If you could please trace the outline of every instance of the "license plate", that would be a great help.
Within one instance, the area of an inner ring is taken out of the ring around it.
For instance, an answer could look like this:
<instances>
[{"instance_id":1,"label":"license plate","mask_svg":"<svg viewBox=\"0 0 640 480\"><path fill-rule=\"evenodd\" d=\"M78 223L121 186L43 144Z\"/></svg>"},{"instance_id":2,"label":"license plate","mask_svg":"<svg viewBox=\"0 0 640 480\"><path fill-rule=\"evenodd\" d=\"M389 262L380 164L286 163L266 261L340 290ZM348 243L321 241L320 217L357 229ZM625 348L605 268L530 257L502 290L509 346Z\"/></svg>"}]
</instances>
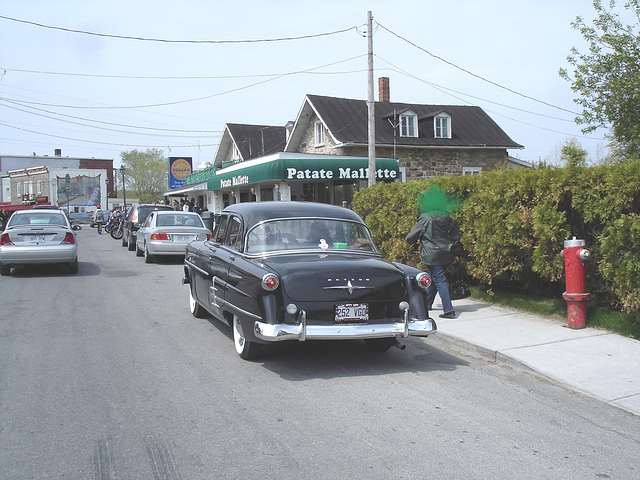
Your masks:
<instances>
[{"instance_id":1,"label":"license plate","mask_svg":"<svg viewBox=\"0 0 640 480\"><path fill-rule=\"evenodd\" d=\"M193 236L187 235L174 235L173 238L174 241L179 242L189 242L193 240Z\"/></svg>"},{"instance_id":2,"label":"license plate","mask_svg":"<svg viewBox=\"0 0 640 480\"><path fill-rule=\"evenodd\" d=\"M32 244L33 243L44 243L45 241L45 237L40 235L32 235L30 240Z\"/></svg>"},{"instance_id":3,"label":"license plate","mask_svg":"<svg viewBox=\"0 0 640 480\"><path fill-rule=\"evenodd\" d=\"M368 308L368 304L360 304L351 303L347 304L339 304L335 305L335 323L360 323L369 321Z\"/></svg>"}]
</instances>

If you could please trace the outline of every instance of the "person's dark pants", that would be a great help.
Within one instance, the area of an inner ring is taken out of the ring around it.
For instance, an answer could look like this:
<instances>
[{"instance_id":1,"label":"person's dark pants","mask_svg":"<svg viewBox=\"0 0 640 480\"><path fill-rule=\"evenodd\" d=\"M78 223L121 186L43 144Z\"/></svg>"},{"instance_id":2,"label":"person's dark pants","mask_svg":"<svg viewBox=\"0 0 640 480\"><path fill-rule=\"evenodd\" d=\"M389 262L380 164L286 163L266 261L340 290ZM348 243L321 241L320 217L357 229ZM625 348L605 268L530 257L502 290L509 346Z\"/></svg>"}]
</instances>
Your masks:
<instances>
[{"instance_id":1,"label":"person's dark pants","mask_svg":"<svg viewBox=\"0 0 640 480\"><path fill-rule=\"evenodd\" d=\"M441 299L443 308L443 313L449 313L454 311L448 288L447 280L445 274L446 265L429 265L428 268L433 282L427 291L427 295L428 309L431 310L435 298L436 290Z\"/></svg>"},{"instance_id":2,"label":"person's dark pants","mask_svg":"<svg viewBox=\"0 0 640 480\"><path fill-rule=\"evenodd\" d=\"M97 226L98 234L102 234L102 222L97 222Z\"/></svg>"}]
</instances>

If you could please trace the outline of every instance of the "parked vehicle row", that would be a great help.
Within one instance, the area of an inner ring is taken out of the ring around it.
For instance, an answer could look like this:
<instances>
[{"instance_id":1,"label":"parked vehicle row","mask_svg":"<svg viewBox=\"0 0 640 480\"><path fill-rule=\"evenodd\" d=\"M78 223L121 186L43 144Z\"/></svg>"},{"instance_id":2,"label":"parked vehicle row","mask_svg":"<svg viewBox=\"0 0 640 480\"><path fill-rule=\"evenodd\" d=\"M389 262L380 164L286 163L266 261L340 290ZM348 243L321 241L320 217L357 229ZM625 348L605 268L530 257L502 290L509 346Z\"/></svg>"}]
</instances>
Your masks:
<instances>
[{"instance_id":1,"label":"parked vehicle row","mask_svg":"<svg viewBox=\"0 0 640 480\"><path fill-rule=\"evenodd\" d=\"M429 315L426 292L432 283L429 274L416 268L385 259L376 249L368 228L359 216L347 208L317 203L276 201L233 204L223 210L212 232L206 227L199 213L176 211L167 205L135 205L117 227L122 233L122 244L149 263L164 255L184 255L183 281L189 289L188 303L191 314L198 318L212 316L231 325L236 353L243 359L255 359L265 345L282 341L341 340L363 339L369 349L382 352L393 346L404 348L399 339L410 336L425 337L436 332L436 323ZM9 275L12 266L32 263L66 263L73 274L78 271L76 235L66 215L58 210L30 210L15 212L1 237L0 258L2 276Z\"/></svg>"}]
</instances>

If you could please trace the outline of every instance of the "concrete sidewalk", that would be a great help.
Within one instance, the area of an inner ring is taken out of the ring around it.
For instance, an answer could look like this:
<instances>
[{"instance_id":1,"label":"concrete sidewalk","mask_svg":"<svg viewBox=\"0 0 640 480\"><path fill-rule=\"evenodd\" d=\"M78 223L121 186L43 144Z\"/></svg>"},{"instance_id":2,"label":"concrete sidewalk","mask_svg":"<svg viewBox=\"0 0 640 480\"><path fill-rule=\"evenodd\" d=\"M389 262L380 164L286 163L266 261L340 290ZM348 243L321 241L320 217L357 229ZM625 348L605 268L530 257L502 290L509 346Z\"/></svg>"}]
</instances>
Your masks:
<instances>
[{"instance_id":1,"label":"concrete sidewalk","mask_svg":"<svg viewBox=\"0 0 640 480\"><path fill-rule=\"evenodd\" d=\"M446 336L449 341L465 343L467 348L473 348L484 357L504 363L515 362L576 390L640 416L640 341L621 336L607 331L593 328L574 330L559 321L488 304L470 298L454 301L457 319L445 319L437 317L442 311L437 297L431 314L438 326L438 335Z\"/></svg>"}]
</instances>

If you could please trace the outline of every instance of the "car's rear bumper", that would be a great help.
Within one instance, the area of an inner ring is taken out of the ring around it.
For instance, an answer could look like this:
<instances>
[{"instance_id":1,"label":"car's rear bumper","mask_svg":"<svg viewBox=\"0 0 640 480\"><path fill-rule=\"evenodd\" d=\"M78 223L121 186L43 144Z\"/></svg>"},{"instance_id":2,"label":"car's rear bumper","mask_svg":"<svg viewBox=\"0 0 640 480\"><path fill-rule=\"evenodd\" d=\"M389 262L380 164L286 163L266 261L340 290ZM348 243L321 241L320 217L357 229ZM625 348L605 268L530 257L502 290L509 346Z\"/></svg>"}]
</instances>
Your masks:
<instances>
[{"instance_id":1,"label":"car's rear bumper","mask_svg":"<svg viewBox=\"0 0 640 480\"><path fill-rule=\"evenodd\" d=\"M50 264L57 263L72 263L76 261L77 257L77 245L58 245L56 246L28 247L2 247L0 254L0 262L4 265Z\"/></svg>"},{"instance_id":2,"label":"car's rear bumper","mask_svg":"<svg viewBox=\"0 0 640 480\"><path fill-rule=\"evenodd\" d=\"M254 322L254 335L259 339L270 342L289 340L297 340L301 341L310 340L353 339L364 339L394 337L425 336L433 334L437 331L437 326L434 320L430 318L422 319L406 319L399 322L379 324L317 325L307 325L305 315L300 315L300 320L296 325L288 324L269 324L258 321Z\"/></svg>"},{"instance_id":3,"label":"car's rear bumper","mask_svg":"<svg viewBox=\"0 0 640 480\"><path fill-rule=\"evenodd\" d=\"M147 249L151 255L169 255L167 256L185 255L185 249L188 243L189 242L181 242L159 241L147 241Z\"/></svg>"}]
</instances>

